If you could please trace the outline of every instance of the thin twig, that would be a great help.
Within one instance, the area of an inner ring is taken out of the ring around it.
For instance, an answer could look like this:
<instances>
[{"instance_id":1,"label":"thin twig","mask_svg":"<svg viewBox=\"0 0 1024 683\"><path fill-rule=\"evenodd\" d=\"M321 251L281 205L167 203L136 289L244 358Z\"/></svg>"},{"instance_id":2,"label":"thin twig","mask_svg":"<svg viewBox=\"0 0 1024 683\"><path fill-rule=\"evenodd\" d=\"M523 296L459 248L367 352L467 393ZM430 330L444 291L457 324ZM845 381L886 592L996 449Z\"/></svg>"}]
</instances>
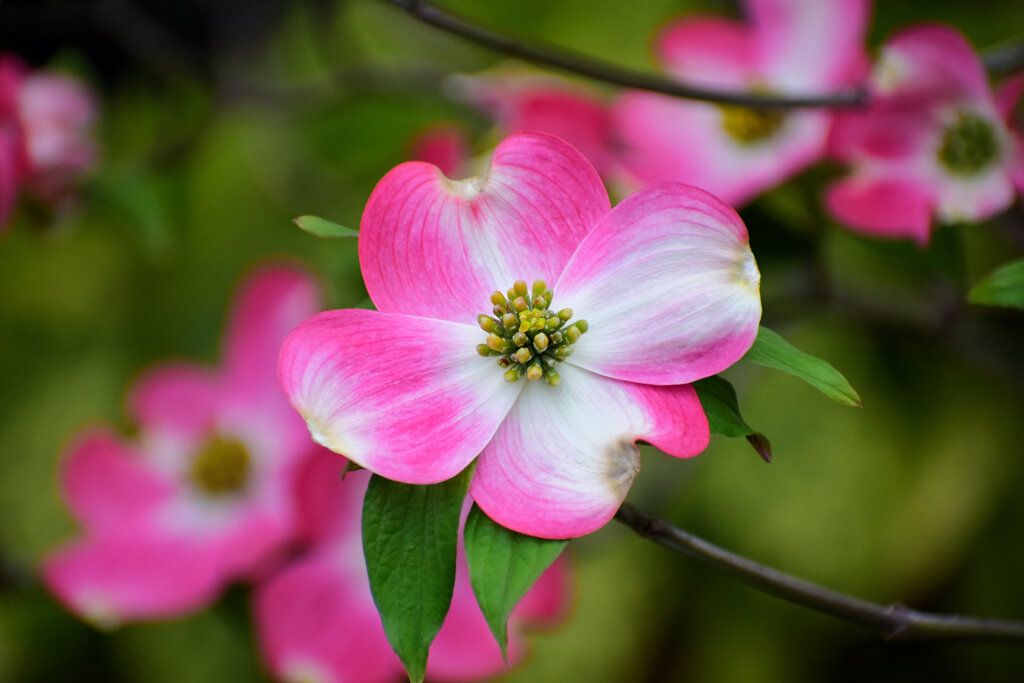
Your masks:
<instances>
[{"instance_id":1,"label":"thin twig","mask_svg":"<svg viewBox=\"0 0 1024 683\"><path fill-rule=\"evenodd\" d=\"M858 107L867 104L867 92L860 88L824 95L775 95L731 92L688 85L658 76L626 68L601 60L549 46L536 46L520 42L508 36L487 30L441 10L429 3L418 0L383 0L411 14L419 20L473 41L488 48L541 65L555 68L627 88L640 89L690 99L760 108L835 107Z\"/></svg>"},{"instance_id":2,"label":"thin twig","mask_svg":"<svg viewBox=\"0 0 1024 683\"><path fill-rule=\"evenodd\" d=\"M1024 41L1020 39L990 48L983 52L981 56L986 69L994 76L1006 75L1021 70L1024 66Z\"/></svg>"},{"instance_id":3,"label":"thin twig","mask_svg":"<svg viewBox=\"0 0 1024 683\"><path fill-rule=\"evenodd\" d=\"M917 611L898 603L884 605L859 599L780 572L723 549L647 514L627 503L622 505L614 517L643 537L663 546L680 552L742 580L767 593L824 613L878 630L886 640L936 639L1024 641L1024 622L926 613Z\"/></svg>"}]
</instances>

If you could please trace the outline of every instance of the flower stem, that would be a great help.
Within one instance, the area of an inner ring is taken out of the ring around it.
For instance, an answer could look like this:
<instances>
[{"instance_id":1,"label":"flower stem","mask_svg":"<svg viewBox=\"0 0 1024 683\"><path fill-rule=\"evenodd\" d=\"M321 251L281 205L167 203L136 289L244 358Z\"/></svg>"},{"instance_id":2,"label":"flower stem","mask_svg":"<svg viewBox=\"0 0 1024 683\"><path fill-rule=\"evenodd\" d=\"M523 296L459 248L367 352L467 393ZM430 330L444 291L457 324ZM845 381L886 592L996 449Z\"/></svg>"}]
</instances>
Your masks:
<instances>
[{"instance_id":1,"label":"flower stem","mask_svg":"<svg viewBox=\"0 0 1024 683\"><path fill-rule=\"evenodd\" d=\"M911 609L899 603L884 605L870 602L838 592L778 571L728 551L643 512L625 502L614 517L641 536L670 549L678 551L748 583L760 590L797 604L855 623L878 630L886 640L939 639L1024 641L1024 622L926 613Z\"/></svg>"},{"instance_id":2,"label":"flower stem","mask_svg":"<svg viewBox=\"0 0 1024 683\"><path fill-rule=\"evenodd\" d=\"M760 108L827 107L858 107L867 104L867 93L860 88L824 95L773 95L745 92L733 92L710 89L689 85L655 75L621 67L605 61L552 47L527 44L508 36L488 30L445 12L430 3L419 0L383 0L411 14L419 20L475 42L490 49L545 66L555 68L623 87L639 89L685 98L718 103Z\"/></svg>"}]
</instances>

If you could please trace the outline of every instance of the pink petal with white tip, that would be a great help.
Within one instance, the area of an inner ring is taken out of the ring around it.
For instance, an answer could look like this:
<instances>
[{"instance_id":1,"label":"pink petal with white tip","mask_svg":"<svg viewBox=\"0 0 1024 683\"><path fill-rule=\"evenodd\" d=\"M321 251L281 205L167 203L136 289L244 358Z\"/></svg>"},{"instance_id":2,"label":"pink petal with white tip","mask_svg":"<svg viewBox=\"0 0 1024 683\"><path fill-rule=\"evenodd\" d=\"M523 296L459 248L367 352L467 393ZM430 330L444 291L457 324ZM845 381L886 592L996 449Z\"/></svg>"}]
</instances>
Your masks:
<instances>
[{"instance_id":1,"label":"pink petal with white tip","mask_svg":"<svg viewBox=\"0 0 1024 683\"><path fill-rule=\"evenodd\" d=\"M320 296L310 276L296 267L275 266L262 269L250 275L235 295L226 333L225 352L226 387L234 401L249 404L276 404L286 407L277 378L276 366L281 344L289 332L320 309Z\"/></svg>"},{"instance_id":2,"label":"pink petal with white tip","mask_svg":"<svg viewBox=\"0 0 1024 683\"><path fill-rule=\"evenodd\" d=\"M889 162L921 159L934 154L936 131L933 113L922 107L910 106L898 100L883 100L873 103L870 115L863 112L840 112L834 116L832 128L829 132L828 147L830 155L840 160L854 162L874 159Z\"/></svg>"},{"instance_id":3,"label":"pink petal with white tip","mask_svg":"<svg viewBox=\"0 0 1024 683\"><path fill-rule=\"evenodd\" d=\"M773 84L787 92L811 92L850 83L866 74L868 61L864 45L871 12L870 0L746 0L745 4L755 30L761 67L771 78Z\"/></svg>"},{"instance_id":4,"label":"pink petal with white tip","mask_svg":"<svg viewBox=\"0 0 1024 683\"><path fill-rule=\"evenodd\" d=\"M991 99L987 75L978 55L964 37L954 28L940 24L919 24L898 32L882 47L879 61L875 68L874 81L879 92L913 98L917 96L958 98L964 96L986 99Z\"/></svg>"},{"instance_id":5,"label":"pink petal with white tip","mask_svg":"<svg viewBox=\"0 0 1024 683\"><path fill-rule=\"evenodd\" d=\"M694 390L688 385L658 387L612 380L564 363L558 367L563 382L555 388L538 381L529 384L479 460L470 487L470 494L485 512L498 523L522 533L547 538L570 538L593 532L610 520L626 495L641 465L635 441L645 440L677 458L695 455L706 447L709 439L708 422Z\"/></svg>"},{"instance_id":6,"label":"pink petal with white tip","mask_svg":"<svg viewBox=\"0 0 1024 683\"><path fill-rule=\"evenodd\" d=\"M178 487L159 475L143 458L143 454L126 446L104 430L95 432L81 439L69 450L60 472L64 499L74 515L91 533L142 526L151 522L151 512L172 496Z\"/></svg>"},{"instance_id":7,"label":"pink petal with white tip","mask_svg":"<svg viewBox=\"0 0 1024 683\"><path fill-rule=\"evenodd\" d=\"M179 444L190 446L196 444L212 426L220 403L221 380L212 369L193 363L171 363L152 368L138 379L129 395L129 408L149 437L168 438Z\"/></svg>"},{"instance_id":8,"label":"pink petal with white tip","mask_svg":"<svg viewBox=\"0 0 1024 683\"><path fill-rule=\"evenodd\" d=\"M285 681L315 681L319 683L344 683L348 681L387 682L399 680L404 672L401 664L388 642L372 598L364 569L356 575L325 550L311 557L295 562L259 589L255 596L255 619L262 650L275 674Z\"/></svg>"},{"instance_id":9,"label":"pink petal with white tip","mask_svg":"<svg viewBox=\"0 0 1024 683\"><path fill-rule=\"evenodd\" d=\"M634 382L663 385L687 383L716 373L735 363L748 349L756 336L761 313L758 271L749 247L745 226L733 209L701 189L676 183L664 183L647 187L619 204L582 244L555 287L555 306L572 308L577 319L586 319L590 329L575 344L568 362L606 376Z\"/></svg>"},{"instance_id":10,"label":"pink petal with white tip","mask_svg":"<svg viewBox=\"0 0 1024 683\"><path fill-rule=\"evenodd\" d=\"M934 189L935 214L939 222L947 224L962 222L978 222L989 218L1006 209L1014 202L1015 188L1007 169L997 167L986 173L973 177L944 177L937 180Z\"/></svg>"},{"instance_id":11,"label":"pink petal with white tip","mask_svg":"<svg viewBox=\"0 0 1024 683\"><path fill-rule=\"evenodd\" d=\"M758 76L754 37L750 27L738 22L711 16L689 16L670 25L659 37L656 50L664 66L669 73L689 83L727 89L745 88Z\"/></svg>"},{"instance_id":12,"label":"pink petal with white tip","mask_svg":"<svg viewBox=\"0 0 1024 683\"><path fill-rule=\"evenodd\" d=\"M216 563L200 548L181 541L140 535L88 538L63 546L44 560L43 578L49 588L75 613L101 626L112 627L126 621L158 619L197 611L212 602L223 586L223 578Z\"/></svg>"},{"instance_id":13,"label":"pink petal with white tip","mask_svg":"<svg viewBox=\"0 0 1024 683\"><path fill-rule=\"evenodd\" d=\"M522 385L505 382L494 358L481 358L474 348L487 337L479 328L438 320L355 309L325 312L305 322L286 339L279 362L280 379L290 401L305 419L316 442L389 479L416 484L435 483L450 478L467 466L486 444L515 401Z\"/></svg>"},{"instance_id":14,"label":"pink petal with white tip","mask_svg":"<svg viewBox=\"0 0 1024 683\"><path fill-rule=\"evenodd\" d=\"M494 152L488 172L480 178L455 181L445 178L435 166L413 161L396 167L378 183L363 214L359 244L360 263L369 293L379 310L475 324L477 314L490 312L490 292L507 289L515 280L555 280L583 237L609 209L608 197L596 172L580 153L556 137L539 134L525 134L507 138Z\"/></svg>"},{"instance_id":15,"label":"pink petal with white tip","mask_svg":"<svg viewBox=\"0 0 1024 683\"><path fill-rule=\"evenodd\" d=\"M834 182L826 191L825 201L828 208L842 223L858 231L878 237L893 238L910 238L923 245L928 243L930 236L929 228L932 209L932 194L929 188L916 181L907 179L860 177L855 176Z\"/></svg>"},{"instance_id":16,"label":"pink petal with white tip","mask_svg":"<svg viewBox=\"0 0 1024 683\"><path fill-rule=\"evenodd\" d=\"M541 132L556 136L566 141L582 153L602 175L613 173L615 165L612 148L611 124L608 106L593 96L589 96L567 86L562 90L551 87L518 93L514 102L509 104L508 119L500 122L510 133Z\"/></svg>"}]
</instances>

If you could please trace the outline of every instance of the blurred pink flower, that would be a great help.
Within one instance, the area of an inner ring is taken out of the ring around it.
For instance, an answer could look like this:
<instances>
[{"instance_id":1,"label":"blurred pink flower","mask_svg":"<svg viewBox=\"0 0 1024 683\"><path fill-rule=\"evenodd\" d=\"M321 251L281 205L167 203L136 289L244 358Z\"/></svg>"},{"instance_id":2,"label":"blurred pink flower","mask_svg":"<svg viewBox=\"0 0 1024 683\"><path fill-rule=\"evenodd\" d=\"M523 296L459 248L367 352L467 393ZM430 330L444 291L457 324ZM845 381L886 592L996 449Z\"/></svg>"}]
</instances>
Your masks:
<instances>
[{"instance_id":1,"label":"blurred pink flower","mask_svg":"<svg viewBox=\"0 0 1024 683\"><path fill-rule=\"evenodd\" d=\"M73 77L43 70L29 71L18 58L8 55L0 55L0 228L5 227L18 193L23 190L45 203L56 206L67 199L82 176L94 167L97 151L92 135L98 103L91 91L79 80Z\"/></svg>"},{"instance_id":2,"label":"blurred pink flower","mask_svg":"<svg viewBox=\"0 0 1024 683\"><path fill-rule=\"evenodd\" d=\"M127 621L170 617L196 610L212 602L229 581L248 576L293 537L295 522L292 488L297 465L316 448L280 390L274 369L279 346L288 331L318 308L319 300L312 278L291 267L266 268L250 277L238 295L227 329L223 362L219 369L183 362L158 366L145 373L130 394L130 409L140 426L140 437L128 444L105 428L94 428L76 437L63 460L59 477L65 502L83 528L83 536L60 547L46 558L42 572L48 586L71 610L103 627Z\"/></svg>"},{"instance_id":3,"label":"blurred pink flower","mask_svg":"<svg viewBox=\"0 0 1024 683\"><path fill-rule=\"evenodd\" d=\"M396 167L378 183L363 214L358 248L367 289L378 310L331 310L304 322L285 341L279 365L283 387L316 441L383 476L408 483L433 483L451 478L480 455L469 492L490 518L507 527L536 537L567 538L592 532L611 519L639 470L638 438L682 458L704 450L709 438L707 420L690 382L719 372L738 360L754 341L760 316L759 275L742 221L732 209L700 189L671 182L649 187L612 208L599 176L579 152L555 136L522 133L499 144L485 176L454 182L429 163L409 162ZM513 285L508 302L498 290Z\"/></svg>"},{"instance_id":4,"label":"blurred pink flower","mask_svg":"<svg viewBox=\"0 0 1024 683\"><path fill-rule=\"evenodd\" d=\"M52 204L58 204L72 191L78 180L94 166L97 154L96 144L92 136L97 110L97 103L93 94L81 81L70 76L49 72L39 71L29 75L24 81L18 98L27 159L26 184L30 192L43 201Z\"/></svg>"},{"instance_id":5,"label":"blurred pink flower","mask_svg":"<svg viewBox=\"0 0 1024 683\"><path fill-rule=\"evenodd\" d=\"M752 109L738 106L701 103L636 91L626 93L615 107L615 130L623 145L622 161L639 183L673 180L696 185L735 205L742 205L758 194L777 185L819 160L824 154L831 114L822 110ZM736 21L708 15L688 16L668 25L657 39L656 50L667 72L685 82L728 91L788 94L826 94L857 83L868 71L864 43L870 12L869 0L743 0L748 21Z\"/></svg>"},{"instance_id":6,"label":"blurred pink flower","mask_svg":"<svg viewBox=\"0 0 1024 683\"><path fill-rule=\"evenodd\" d=\"M370 591L363 555L360 530L361 506L369 479L368 471L350 472L341 480L346 461L326 452L308 463L298 491L310 552L259 587L255 595L254 615L261 647L274 675L283 680L308 683L391 682L404 677L404 667L389 645ZM463 549L460 542L455 588L450 611L433 645L427 665L427 679L441 681L477 680L504 673L507 669L497 645L473 596ZM569 566L561 558L545 572L516 609L511 618L509 662L514 664L525 652L516 627L522 624L548 625L564 613L569 597Z\"/></svg>"},{"instance_id":7,"label":"blurred pink flower","mask_svg":"<svg viewBox=\"0 0 1024 683\"><path fill-rule=\"evenodd\" d=\"M473 76L459 76L452 79L452 86L457 96L482 110L494 118L499 137L526 132L540 132L560 137L581 152L607 181L620 180L621 172L614 150L611 115L606 97L599 92L568 80L515 65L505 65Z\"/></svg>"},{"instance_id":8,"label":"blurred pink flower","mask_svg":"<svg viewBox=\"0 0 1024 683\"><path fill-rule=\"evenodd\" d=\"M884 45L872 77L872 105L865 111L837 114L830 140L831 154L852 166L852 173L827 189L826 206L840 221L859 231L880 237L911 238L923 245L930 240L932 218L941 223L983 220L1005 209L1015 197L1011 173L1020 173L1021 157L992 94L982 62L964 38L953 28L940 25L919 25L900 32Z\"/></svg>"}]
</instances>

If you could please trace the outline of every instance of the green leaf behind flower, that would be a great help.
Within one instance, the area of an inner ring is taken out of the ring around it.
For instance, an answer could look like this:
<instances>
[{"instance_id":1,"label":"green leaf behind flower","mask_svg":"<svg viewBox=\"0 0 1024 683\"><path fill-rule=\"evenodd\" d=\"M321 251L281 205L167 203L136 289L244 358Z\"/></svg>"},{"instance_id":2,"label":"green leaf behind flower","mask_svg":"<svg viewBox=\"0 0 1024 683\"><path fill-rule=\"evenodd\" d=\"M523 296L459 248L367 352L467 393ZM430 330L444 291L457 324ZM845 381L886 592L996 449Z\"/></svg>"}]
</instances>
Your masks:
<instances>
[{"instance_id":1,"label":"green leaf behind flower","mask_svg":"<svg viewBox=\"0 0 1024 683\"><path fill-rule=\"evenodd\" d=\"M507 661L507 625L510 614L526 593L563 550L568 541L544 539L526 535L507 529L490 519L478 506L474 505L466 522L464 536L466 555L469 566L471 582L478 604Z\"/></svg>"},{"instance_id":2,"label":"green leaf behind flower","mask_svg":"<svg viewBox=\"0 0 1024 683\"><path fill-rule=\"evenodd\" d=\"M743 357L743 359L788 373L808 383L836 402L848 406L861 406L861 400L857 393L842 374L826 361L799 350L776 333L761 325L754 343Z\"/></svg>"},{"instance_id":3,"label":"green leaf behind flower","mask_svg":"<svg viewBox=\"0 0 1024 683\"><path fill-rule=\"evenodd\" d=\"M711 432L729 437L746 437L750 444L766 462L771 462L772 457L771 446L766 436L753 430L745 421L740 412L736 393L731 383L719 376L715 375L697 381L693 383L708 420Z\"/></svg>"},{"instance_id":4,"label":"green leaf behind flower","mask_svg":"<svg viewBox=\"0 0 1024 683\"><path fill-rule=\"evenodd\" d=\"M325 238L358 237L358 230L346 227L316 216L309 215L305 215L293 219L293 222L305 231L315 236Z\"/></svg>"},{"instance_id":5,"label":"green leaf behind flower","mask_svg":"<svg viewBox=\"0 0 1024 683\"><path fill-rule=\"evenodd\" d=\"M968 296L969 302L977 304L1024 309L1024 259L1005 264L988 275L972 288Z\"/></svg>"},{"instance_id":6,"label":"green leaf behind flower","mask_svg":"<svg viewBox=\"0 0 1024 683\"><path fill-rule=\"evenodd\" d=\"M441 627L449 609L454 587L459 522L470 475L468 470L450 480L430 486L400 484L375 475L371 478L363 505L362 522L363 544L371 591L389 641L405 666L411 681L423 681L430 646Z\"/></svg>"}]
</instances>

